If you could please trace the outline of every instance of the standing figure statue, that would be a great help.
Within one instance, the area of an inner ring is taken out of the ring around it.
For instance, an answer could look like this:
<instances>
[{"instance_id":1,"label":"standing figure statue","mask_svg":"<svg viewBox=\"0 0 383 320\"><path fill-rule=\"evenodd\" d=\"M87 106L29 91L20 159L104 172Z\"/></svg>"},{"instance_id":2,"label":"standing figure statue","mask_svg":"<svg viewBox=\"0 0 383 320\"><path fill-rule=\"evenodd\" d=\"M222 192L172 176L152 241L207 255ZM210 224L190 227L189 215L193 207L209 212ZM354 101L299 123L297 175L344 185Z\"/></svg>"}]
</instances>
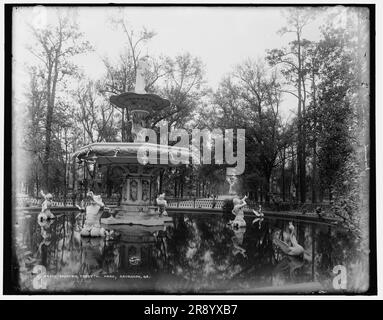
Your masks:
<instances>
[{"instance_id":1,"label":"standing figure statue","mask_svg":"<svg viewBox=\"0 0 383 320\"><path fill-rule=\"evenodd\" d=\"M55 217L50 210L50 209L52 205L52 201L53 197L51 193L43 194L45 193L41 190L40 194L41 192L42 197L44 197L44 201L42 205L41 213L38 216L38 221L40 221L50 219L54 219Z\"/></svg>"},{"instance_id":2,"label":"standing figure statue","mask_svg":"<svg viewBox=\"0 0 383 320\"><path fill-rule=\"evenodd\" d=\"M237 177L234 175L227 175L226 180L229 184L229 194L231 195L235 195L236 193L233 188L237 181Z\"/></svg>"},{"instance_id":3,"label":"standing figure statue","mask_svg":"<svg viewBox=\"0 0 383 320\"><path fill-rule=\"evenodd\" d=\"M246 227L246 223L244 219L244 214L243 209L247 204L245 200L247 199L247 196L245 196L241 199L240 199L237 197L236 196L233 200L234 207L232 211L232 212L235 216L235 219L231 222L232 226L237 228Z\"/></svg>"},{"instance_id":4,"label":"standing figure statue","mask_svg":"<svg viewBox=\"0 0 383 320\"><path fill-rule=\"evenodd\" d=\"M146 94L146 86L145 75L149 67L149 65L146 59L141 59L138 63L137 67L136 76L135 89L135 93L144 94Z\"/></svg>"},{"instance_id":5,"label":"standing figure statue","mask_svg":"<svg viewBox=\"0 0 383 320\"><path fill-rule=\"evenodd\" d=\"M166 216L168 215L166 211L167 203L167 201L165 199L165 193L161 193L157 198L156 201L159 208L159 216Z\"/></svg>"},{"instance_id":6,"label":"standing figure statue","mask_svg":"<svg viewBox=\"0 0 383 320\"><path fill-rule=\"evenodd\" d=\"M131 129L130 129L134 142L145 142L146 135L146 131L142 129L147 127L146 120L149 113L145 110L139 110L141 109L135 110L134 107L131 111L131 121L130 119ZM149 65L146 59L139 59L136 72L135 93L140 94L146 94L146 82L145 78Z\"/></svg>"}]
</instances>

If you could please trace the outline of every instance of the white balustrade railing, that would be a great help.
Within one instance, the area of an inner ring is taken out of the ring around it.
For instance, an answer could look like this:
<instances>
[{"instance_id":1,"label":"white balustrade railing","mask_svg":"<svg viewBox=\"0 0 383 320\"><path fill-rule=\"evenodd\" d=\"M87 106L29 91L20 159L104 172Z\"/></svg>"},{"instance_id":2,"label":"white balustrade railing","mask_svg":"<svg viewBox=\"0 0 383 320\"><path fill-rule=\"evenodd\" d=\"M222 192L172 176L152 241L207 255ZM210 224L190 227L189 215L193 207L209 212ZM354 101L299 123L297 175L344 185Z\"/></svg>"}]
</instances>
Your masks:
<instances>
[{"instance_id":1,"label":"white balustrade railing","mask_svg":"<svg viewBox=\"0 0 383 320\"><path fill-rule=\"evenodd\" d=\"M258 209L259 205L262 205L264 209L276 211L297 211L314 212L316 207L320 207L324 210L330 210L330 204L326 203L309 203L305 204L289 203L270 204L268 205L255 201L247 200L247 205L244 209ZM180 208L213 209L222 209L225 203L225 200L219 199L213 199L183 198L167 198L168 208ZM16 197L15 201L16 207L41 207L43 200L42 198L38 199L39 198L28 197L22 196L24 197ZM52 202L52 207L72 207L81 202L77 199L59 197L55 197ZM119 199L115 197L111 198L103 197L103 201L106 206L115 206L119 205ZM83 201L84 206L88 205L88 200Z\"/></svg>"}]
</instances>

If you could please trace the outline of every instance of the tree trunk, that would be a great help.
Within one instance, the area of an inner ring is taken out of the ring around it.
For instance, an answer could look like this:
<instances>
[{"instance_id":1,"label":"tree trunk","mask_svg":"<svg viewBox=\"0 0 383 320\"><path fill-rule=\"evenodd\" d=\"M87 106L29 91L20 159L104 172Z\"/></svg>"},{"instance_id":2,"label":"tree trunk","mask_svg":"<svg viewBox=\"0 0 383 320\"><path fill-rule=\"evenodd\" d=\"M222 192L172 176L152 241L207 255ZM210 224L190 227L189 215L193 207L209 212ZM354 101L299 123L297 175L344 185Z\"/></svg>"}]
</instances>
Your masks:
<instances>
[{"instance_id":1,"label":"tree trunk","mask_svg":"<svg viewBox=\"0 0 383 320\"><path fill-rule=\"evenodd\" d=\"M50 76L48 78L48 83L47 90L48 88L47 111L47 117L45 129L46 129L45 153L44 162L44 166L45 182L47 190L51 189L51 182L49 178L49 172L51 148L52 126L53 115L55 103L55 99L56 89L58 78L59 59L58 55L60 54L61 50L61 43L56 51L56 55L52 65L53 69L53 80L52 77L52 68L49 72Z\"/></svg>"},{"instance_id":2,"label":"tree trunk","mask_svg":"<svg viewBox=\"0 0 383 320\"><path fill-rule=\"evenodd\" d=\"M292 156L291 167L291 173L289 191L289 195L290 201L293 200L298 199L297 188L295 188L295 179L296 181L295 172L296 168L295 163L296 160L295 159L294 147L292 144L291 149ZM291 187L294 186L295 192L296 193L292 196L295 198L291 199L292 195L292 192Z\"/></svg>"},{"instance_id":3,"label":"tree trunk","mask_svg":"<svg viewBox=\"0 0 383 320\"><path fill-rule=\"evenodd\" d=\"M64 179L64 202L66 205L67 191L67 176L68 158L67 137L67 133L65 130L65 162Z\"/></svg>"},{"instance_id":4,"label":"tree trunk","mask_svg":"<svg viewBox=\"0 0 383 320\"><path fill-rule=\"evenodd\" d=\"M313 160L312 167L313 165L312 180L312 203L316 203L317 202L317 198L316 187L317 186L316 181L317 164L316 153L316 142L314 142L313 151Z\"/></svg>"},{"instance_id":5,"label":"tree trunk","mask_svg":"<svg viewBox=\"0 0 383 320\"><path fill-rule=\"evenodd\" d=\"M286 149L284 146L283 150L283 154L282 169L282 199L284 203L286 201L285 192L285 164L286 154Z\"/></svg>"},{"instance_id":6,"label":"tree trunk","mask_svg":"<svg viewBox=\"0 0 383 320\"><path fill-rule=\"evenodd\" d=\"M53 113L53 107L51 103L52 99L51 98L51 90L52 70L53 66L50 60L48 65L47 88L47 115L45 125L45 145L44 152L45 150L43 161L44 183L44 187L49 190L50 186L49 185L49 160L50 156L51 134L51 129Z\"/></svg>"},{"instance_id":7,"label":"tree trunk","mask_svg":"<svg viewBox=\"0 0 383 320\"><path fill-rule=\"evenodd\" d=\"M159 180L159 194L163 193L163 180L164 170L162 170L160 171Z\"/></svg>"},{"instance_id":8,"label":"tree trunk","mask_svg":"<svg viewBox=\"0 0 383 320\"><path fill-rule=\"evenodd\" d=\"M305 156L304 137L302 136L306 133L302 132L303 127L302 110L302 63L301 50L300 37L300 33L301 32L297 31L298 53L298 78L297 83L298 87L298 173L299 177L298 182L299 195L300 199L299 199L301 203L304 203L306 199L306 185L305 181L306 179Z\"/></svg>"},{"instance_id":9,"label":"tree trunk","mask_svg":"<svg viewBox=\"0 0 383 320\"><path fill-rule=\"evenodd\" d=\"M77 177L76 174L76 159L73 159L72 164L72 193L73 205L75 204L76 198L75 194L77 193L77 190L75 191Z\"/></svg>"},{"instance_id":10,"label":"tree trunk","mask_svg":"<svg viewBox=\"0 0 383 320\"><path fill-rule=\"evenodd\" d=\"M317 182L316 184L317 179L316 175L317 169L316 147L317 142L316 139L316 124L317 126L316 117L316 94L315 77L314 68L312 74L312 79L313 99L314 118L313 129L313 156L312 165L313 169L312 176L312 203L316 203L317 199L317 195L316 190Z\"/></svg>"},{"instance_id":11,"label":"tree trunk","mask_svg":"<svg viewBox=\"0 0 383 320\"><path fill-rule=\"evenodd\" d=\"M181 178L180 185L180 197L183 198L184 190L183 173Z\"/></svg>"},{"instance_id":12,"label":"tree trunk","mask_svg":"<svg viewBox=\"0 0 383 320\"><path fill-rule=\"evenodd\" d=\"M267 203L271 202L270 201L270 190L271 192L270 188L271 174L271 170L268 172L267 172L265 177L266 179L265 197L266 204Z\"/></svg>"},{"instance_id":13,"label":"tree trunk","mask_svg":"<svg viewBox=\"0 0 383 320\"><path fill-rule=\"evenodd\" d=\"M40 189L39 178L38 174L38 170L36 170L36 197L38 197Z\"/></svg>"}]
</instances>

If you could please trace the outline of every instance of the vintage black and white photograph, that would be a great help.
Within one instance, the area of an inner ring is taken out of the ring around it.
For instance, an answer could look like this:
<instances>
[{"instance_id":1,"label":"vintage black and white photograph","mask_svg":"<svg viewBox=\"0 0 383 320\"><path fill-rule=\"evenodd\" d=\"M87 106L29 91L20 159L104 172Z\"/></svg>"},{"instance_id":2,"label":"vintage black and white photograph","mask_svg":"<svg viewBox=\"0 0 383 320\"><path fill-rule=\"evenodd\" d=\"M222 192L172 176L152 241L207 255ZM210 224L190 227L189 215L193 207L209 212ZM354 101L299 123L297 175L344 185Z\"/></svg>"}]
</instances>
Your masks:
<instances>
[{"instance_id":1,"label":"vintage black and white photograph","mask_svg":"<svg viewBox=\"0 0 383 320\"><path fill-rule=\"evenodd\" d=\"M11 6L11 54L12 97L8 108L11 114L11 210L3 211L11 236L9 294L181 294L185 295L222 294L228 295L279 294L367 294L377 285L371 271L374 265L371 234L375 216L372 206L371 173L374 169L370 119L374 111L371 54L375 39L373 6L353 5L261 5L25 5Z\"/></svg>"}]
</instances>

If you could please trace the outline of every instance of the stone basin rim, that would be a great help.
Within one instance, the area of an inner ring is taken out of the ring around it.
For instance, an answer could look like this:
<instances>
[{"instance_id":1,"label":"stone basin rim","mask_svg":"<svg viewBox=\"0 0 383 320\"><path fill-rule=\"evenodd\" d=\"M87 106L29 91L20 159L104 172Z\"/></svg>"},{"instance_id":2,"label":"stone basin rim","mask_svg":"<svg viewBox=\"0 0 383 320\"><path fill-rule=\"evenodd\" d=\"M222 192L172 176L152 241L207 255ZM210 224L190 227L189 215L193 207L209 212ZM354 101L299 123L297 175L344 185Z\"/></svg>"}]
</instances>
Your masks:
<instances>
[{"instance_id":1,"label":"stone basin rim","mask_svg":"<svg viewBox=\"0 0 383 320\"><path fill-rule=\"evenodd\" d=\"M92 143L82 147L72 154L72 158L75 157L80 156L87 153L93 153L99 151L107 152L109 151L113 152L119 149L119 152L129 152L133 153L138 151L139 149L144 147L148 149L155 149L156 151L172 153L177 153L179 152L184 153L191 154L189 148L185 148L181 147L173 146L158 144L143 142L100 142L96 143Z\"/></svg>"}]
</instances>

